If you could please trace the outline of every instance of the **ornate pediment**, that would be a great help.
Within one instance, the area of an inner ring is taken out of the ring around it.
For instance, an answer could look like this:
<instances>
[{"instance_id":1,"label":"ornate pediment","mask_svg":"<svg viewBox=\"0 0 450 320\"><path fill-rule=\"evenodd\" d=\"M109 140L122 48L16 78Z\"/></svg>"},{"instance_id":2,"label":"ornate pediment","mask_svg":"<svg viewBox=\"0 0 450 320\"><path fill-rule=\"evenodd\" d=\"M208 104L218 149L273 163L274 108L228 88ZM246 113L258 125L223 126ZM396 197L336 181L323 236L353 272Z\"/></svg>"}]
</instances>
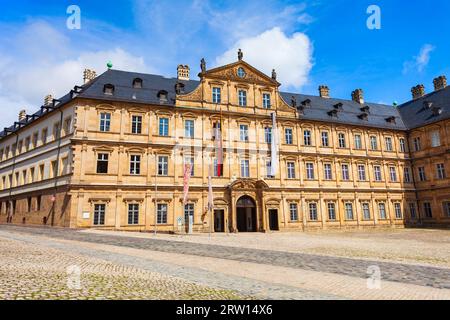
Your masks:
<instances>
[{"instance_id":1,"label":"ornate pediment","mask_svg":"<svg viewBox=\"0 0 450 320\"><path fill-rule=\"evenodd\" d=\"M270 88L274 86L278 87L281 85L276 80L270 77L263 73L244 61L241 60L237 62L220 67L204 71L198 75L203 79L214 79L218 80L245 83L262 85Z\"/></svg>"},{"instance_id":2,"label":"ornate pediment","mask_svg":"<svg viewBox=\"0 0 450 320\"><path fill-rule=\"evenodd\" d=\"M264 189L269 188L267 184L263 181L262 180L246 179L240 179L235 181L229 185L229 188L233 190L247 190Z\"/></svg>"}]
</instances>

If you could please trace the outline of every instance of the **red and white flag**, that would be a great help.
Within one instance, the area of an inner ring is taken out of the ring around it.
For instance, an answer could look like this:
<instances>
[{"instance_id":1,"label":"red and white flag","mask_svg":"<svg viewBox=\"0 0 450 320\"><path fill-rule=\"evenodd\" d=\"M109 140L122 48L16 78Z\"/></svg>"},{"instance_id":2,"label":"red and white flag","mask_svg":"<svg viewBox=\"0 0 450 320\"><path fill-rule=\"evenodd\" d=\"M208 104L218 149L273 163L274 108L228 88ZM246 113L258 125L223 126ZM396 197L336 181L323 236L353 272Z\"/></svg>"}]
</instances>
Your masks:
<instances>
[{"instance_id":1,"label":"red and white flag","mask_svg":"<svg viewBox=\"0 0 450 320\"><path fill-rule=\"evenodd\" d=\"M216 127L215 128L215 134L214 132L215 138L215 147L217 171L216 173L219 178L223 175L223 146L221 128L221 123L217 123Z\"/></svg>"},{"instance_id":2,"label":"red and white flag","mask_svg":"<svg viewBox=\"0 0 450 320\"><path fill-rule=\"evenodd\" d=\"M189 183L191 175L192 169L192 164L189 163L184 165L184 180L183 178L184 191L183 204L185 205L188 199L189 191Z\"/></svg>"}]
</instances>

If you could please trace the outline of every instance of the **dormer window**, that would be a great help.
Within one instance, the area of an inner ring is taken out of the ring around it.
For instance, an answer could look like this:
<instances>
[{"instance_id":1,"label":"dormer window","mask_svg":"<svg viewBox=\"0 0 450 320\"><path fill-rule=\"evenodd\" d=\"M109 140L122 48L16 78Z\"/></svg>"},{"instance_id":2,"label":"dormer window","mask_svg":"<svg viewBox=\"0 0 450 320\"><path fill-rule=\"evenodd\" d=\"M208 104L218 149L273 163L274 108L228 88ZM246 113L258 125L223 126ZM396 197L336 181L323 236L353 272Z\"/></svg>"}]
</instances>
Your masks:
<instances>
[{"instance_id":1,"label":"dormer window","mask_svg":"<svg viewBox=\"0 0 450 320\"><path fill-rule=\"evenodd\" d=\"M185 90L183 89L185 89L185 85L182 83L181 82L177 82L175 85L175 90L176 94L184 94Z\"/></svg>"},{"instance_id":2,"label":"dormer window","mask_svg":"<svg viewBox=\"0 0 450 320\"><path fill-rule=\"evenodd\" d=\"M342 111L343 109L343 104L339 102L340 103L338 103L333 106L335 110Z\"/></svg>"},{"instance_id":3,"label":"dormer window","mask_svg":"<svg viewBox=\"0 0 450 320\"><path fill-rule=\"evenodd\" d=\"M368 114L370 113L370 107L368 106L364 106L366 107L361 108L361 111Z\"/></svg>"},{"instance_id":4,"label":"dormer window","mask_svg":"<svg viewBox=\"0 0 450 320\"><path fill-rule=\"evenodd\" d=\"M332 117L336 117L337 119L338 115L338 112L340 112L336 109L330 111L329 110L328 115Z\"/></svg>"},{"instance_id":5,"label":"dormer window","mask_svg":"<svg viewBox=\"0 0 450 320\"><path fill-rule=\"evenodd\" d=\"M104 94L109 95L113 95L114 93L115 88L114 85L110 84L105 84L103 90Z\"/></svg>"},{"instance_id":6,"label":"dormer window","mask_svg":"<svg viewBox=\"0 0 450 320\"><path fill-rule=\"evenodd\" d=\"M368 115L367 113L363 113L359 115L358 118L365 121L368 121Z\"/></svg>"},{"instance_id":7,"label":"dormer window","mask_svg":"<svg viewBox=\"0 0 450 320\"><path fill-rule=\"evenodd\" d=\"M440 115L442 112L442 108L438 107L433 107L432 110L433 115L436 116Z\"/></svg>"},{"instance_id":8,"label":"dormer window","mask_svg":"<svg viewBox=\"0 0 450 320\"><path fill-rule=\"evenodd\" d=\"M310 107L311 103L311 100L309 99L307 99L305 100L301 103L304 107Z\"/></svg>"},{"instance_id":9,"label":"dormer window","mask_svg":"<svg viewBox=\"0 0 450 320\"><path fill-rule=\"evenodd\" d=\"M433 102L428 101L424 101L424 102L423 104L425 109L431 109L433 105Z\"/></svg>"},{"instance_id":10,"label":"dormer window","mask_svg":"<svg viewBox=\"0 0 450 320\"><path fill-rule=\"evenodd\" d=\"M133 88L139 89L143 87L143 80L139 78L137 78L133 80Z\"/></svg>"},{"instance_id":11,"label":"dormer window","mask_svg":"<svg viewBox=\"0 0 450 320\"><path fill-rule=\"evenodd\" d=\"M157 96L159 99L161 103L167 102L168 94L168 92L164 90L160 90L157 95Z\"/></svg>"},{"instance_id":12,"label":"dormer window","mask_svg":"<svg viewBox=\"0 0 450 320\"><path fill-rule=\"evenodd\" d=\"M386 121L387 122L393 124L397 123L396 122L396 117L392 116L390 117L385 119Z\"/></svg>"}]
</instances>

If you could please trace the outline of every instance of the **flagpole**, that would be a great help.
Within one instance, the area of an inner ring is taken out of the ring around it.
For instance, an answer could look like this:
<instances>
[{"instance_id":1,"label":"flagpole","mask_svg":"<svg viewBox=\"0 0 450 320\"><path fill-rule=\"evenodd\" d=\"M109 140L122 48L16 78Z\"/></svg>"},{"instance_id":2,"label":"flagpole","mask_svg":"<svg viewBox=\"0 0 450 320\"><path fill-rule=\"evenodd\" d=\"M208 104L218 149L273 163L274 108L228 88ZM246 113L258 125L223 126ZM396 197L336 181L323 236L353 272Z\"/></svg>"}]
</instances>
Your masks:
<instances>
[{"instance_id":1,"label":"flagpole","mask_svg":"<svg viewBox=\"0 0 450 320\"><path fill-rule=\"evenodd\" d=\"M155 191L154 199L155 207L155 219L154 234L156 237L157 233L157 176L158 170L157 159L156 152L155 154Z\"/></svg>"}]
</instances>

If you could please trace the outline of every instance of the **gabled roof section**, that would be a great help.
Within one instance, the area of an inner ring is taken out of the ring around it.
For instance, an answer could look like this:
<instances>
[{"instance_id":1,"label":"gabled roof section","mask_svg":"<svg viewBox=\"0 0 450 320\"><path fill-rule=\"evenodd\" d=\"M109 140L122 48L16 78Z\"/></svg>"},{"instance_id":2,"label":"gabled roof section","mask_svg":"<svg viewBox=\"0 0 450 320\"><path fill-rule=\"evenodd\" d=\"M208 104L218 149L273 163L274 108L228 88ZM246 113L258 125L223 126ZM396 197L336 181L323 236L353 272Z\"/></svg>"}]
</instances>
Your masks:
<instances>
[{"instance_id":1,"label":"gabled roof section","mask_svg":"<svg viewBox=\"0 0 450 320\"><path fill-rule=\"evenodd\" d=\"M430 93L420 98L403 104L398 107L402 118L408 129L413 129L427 125L450 118L450 87L443 88L444 89Z\"/></svg>"},{"instance_id":2,"label":"gabled roof section","mask_svg":"<svg viewBox=\"0 0 450 320\"><path fill-rule=\"evenodd\" d=\"M210 78L224 80L224 79L233 81L242 82L254 83L262 85L274 86L279 87L281 84L273 78L268 76L254 67L243 60L239 60L239 61L226 65L201 72L199 75L200 78ZM238 76L237 71L241 66L247 74L242 78Z\"/></svg>"}]
</instances>

